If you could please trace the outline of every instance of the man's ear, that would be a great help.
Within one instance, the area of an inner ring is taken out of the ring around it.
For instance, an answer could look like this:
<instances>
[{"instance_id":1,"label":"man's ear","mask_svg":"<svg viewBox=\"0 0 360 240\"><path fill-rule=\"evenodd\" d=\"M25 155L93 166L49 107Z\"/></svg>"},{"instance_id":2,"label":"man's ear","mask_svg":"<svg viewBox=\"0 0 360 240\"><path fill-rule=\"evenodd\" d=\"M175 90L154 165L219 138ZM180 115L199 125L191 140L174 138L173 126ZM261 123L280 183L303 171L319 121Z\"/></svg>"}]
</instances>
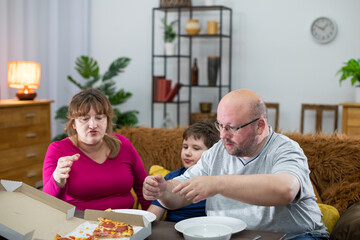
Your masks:
<instances>
[{"instance_id":1,"label":"man's ear","mask_svg":"<svg viewBox=\"0 0 360 240\"><path fill-rule=\"evenodd\" d=\"M265 129L266 125L265 123L265 119L261 117L260 116L260 120L259 118L257 125L257 127L256 131L257 129L257 134L260 135L262 134Z\"/></svg>"}]
</instances>

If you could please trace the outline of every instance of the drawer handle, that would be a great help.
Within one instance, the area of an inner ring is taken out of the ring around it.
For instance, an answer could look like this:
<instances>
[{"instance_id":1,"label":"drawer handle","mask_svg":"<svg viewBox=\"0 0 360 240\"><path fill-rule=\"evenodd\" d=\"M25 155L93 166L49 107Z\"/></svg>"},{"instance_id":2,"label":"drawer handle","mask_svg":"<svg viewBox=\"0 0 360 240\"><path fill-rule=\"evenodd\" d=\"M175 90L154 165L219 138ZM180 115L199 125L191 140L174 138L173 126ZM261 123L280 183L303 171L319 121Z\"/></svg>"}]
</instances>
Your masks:
<instances>
[{"instance_id":1,"label":"drawer handle","mask_svg":"<svg viewBox=\"0 0 360 240\"><path fill-rule=\"evenodd\" d=\"M37 136L37 134L35 133L30 133L25 136L28 138L33 138Z\"/></svg>"},{"instance_id":2,"label":"drawer handle","mask_svg":"<svg viewBox=\"0 0 360 240\"><path fill-rule=\"evenodd\" d=\"M36 114L34 113L28 113L27 115L26 113L26 118L32 118L36 116Z\"/></svg>"},{"instance_id":3,"label":"drawer handle","mask_svg":"<svg viewBox=\"0 0 360 240\"><path fill-rule=\"evenodd\" d=\"M26 157L29 158L35 157L38 155L35 153L29 153L31 154L27 154Z\"/></svg>"},{"instance_id":4,"label":"drawer handle","mask_svg":"<svg viewBox=\"0 0 360 240\"><path fill-rule=\"evenodd\" d=\"M37 175L37 173L30 173L26 176L29 178L36 177Z\"/></svg>"}]
</instances>

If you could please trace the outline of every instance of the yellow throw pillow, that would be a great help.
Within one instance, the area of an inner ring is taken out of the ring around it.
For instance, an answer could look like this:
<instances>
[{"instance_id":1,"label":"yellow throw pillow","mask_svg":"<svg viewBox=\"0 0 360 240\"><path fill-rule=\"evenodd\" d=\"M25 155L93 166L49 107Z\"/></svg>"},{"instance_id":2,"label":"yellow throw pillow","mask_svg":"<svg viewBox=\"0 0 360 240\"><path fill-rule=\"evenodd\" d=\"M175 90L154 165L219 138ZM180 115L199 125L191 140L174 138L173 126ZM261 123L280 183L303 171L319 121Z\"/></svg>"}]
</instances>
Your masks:
<instances>
[{"instance_id":1,"label":"yellow throw pillow","mask_svg":"<svg viewBox=\"0 0 360 240\"><path fill-rule=\"evenodd\" d=\"M330 205L319 203L318 204L323 215L322 219L325 225L328 229L328 230L330 234L332 232L335 225L340 217L340 215L337 209L334 207Z\"/></svg>"},{"instance_id":2,"label":"yellow throw pillow","mask_svg":"<svg viewBox=\"0 0 360 240\"><path fill-rule=\"evenodd\" d=\"M164 178L170 171L161 166L157 165L153 165L150 167L149 174L150 175L152 175L161 174Z\"/></svg>"},{"instance_id":3,"label":"yellow throw pillow","mask_svg":"<svg viewBox=\"0 0 360 240\"><path fill-rule=\"evenodd\" d=\"M131 190L131 193L134 199L134 202L133 209L141 209L141 204L140 204L136 194L134 191L133 187Z\"/></svg>"}]
</instances>

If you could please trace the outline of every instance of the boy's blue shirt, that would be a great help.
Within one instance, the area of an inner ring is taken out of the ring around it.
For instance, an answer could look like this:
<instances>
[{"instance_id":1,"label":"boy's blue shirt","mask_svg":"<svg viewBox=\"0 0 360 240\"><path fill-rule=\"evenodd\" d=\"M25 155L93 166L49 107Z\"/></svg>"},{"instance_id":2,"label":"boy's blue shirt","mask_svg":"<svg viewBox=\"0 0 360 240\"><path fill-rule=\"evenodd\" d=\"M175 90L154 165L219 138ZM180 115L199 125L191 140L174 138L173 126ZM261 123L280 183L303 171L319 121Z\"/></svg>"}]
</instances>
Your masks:
<instances>
[{"instance_id":1,"label":"boy's blue shirt","mask_svg":"<svg viewBox=\"0 0 360 240\"><path fill-rule=\"evenodd\" d=\"M169 210L165 208L156 200L155 200L151 202L153 204L167 210L167 216L165 220L168 221L174 222L178 222L182 220L194 217L205 216L206 216L205 207L206 200L193 204L174 210ZM169 180L181 175L186 171L185 167L181 167L180 169L173 171L169 173L165 176L165 180Z\"/></svg>"}]
</instances>

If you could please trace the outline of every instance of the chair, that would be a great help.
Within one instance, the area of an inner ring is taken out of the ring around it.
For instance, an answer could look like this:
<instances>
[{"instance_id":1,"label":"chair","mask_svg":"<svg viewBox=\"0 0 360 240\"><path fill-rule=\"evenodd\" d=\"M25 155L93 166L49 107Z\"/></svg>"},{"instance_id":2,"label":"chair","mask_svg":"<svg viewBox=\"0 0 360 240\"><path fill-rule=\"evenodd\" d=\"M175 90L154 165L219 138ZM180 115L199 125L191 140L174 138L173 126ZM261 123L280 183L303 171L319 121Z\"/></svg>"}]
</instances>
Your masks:
<instances>
[{"instance_id":1,"label":"chair","mask_svg":"<svg viewBox=\"0 0 360 240\"><path fill-rule=\"evenodd\" d=\"M301 109L301 123L300 132L303 133L304 129L304 124L305 110L312 110L316 111L316 126L315 124L316 133L318 133L322 131L322 125L323 111L334 111L334 131L338 130L337 129L338 119L338 105L334 105L316 104L302 104Z\"/></svg>"},{"instance_id":2,"label":"chair","mask_svg":"<svg viewBox=\"0 0 360 240\"><path fill-rule=\"evenodd\" d=\"M274 130L275 132L278 131L279 119L279 103L277 103L265 102L265 104L268 110L269 109L274 109L275 111L275 119L274 123L275 121Z\"/></svg>"}]
</instances>

